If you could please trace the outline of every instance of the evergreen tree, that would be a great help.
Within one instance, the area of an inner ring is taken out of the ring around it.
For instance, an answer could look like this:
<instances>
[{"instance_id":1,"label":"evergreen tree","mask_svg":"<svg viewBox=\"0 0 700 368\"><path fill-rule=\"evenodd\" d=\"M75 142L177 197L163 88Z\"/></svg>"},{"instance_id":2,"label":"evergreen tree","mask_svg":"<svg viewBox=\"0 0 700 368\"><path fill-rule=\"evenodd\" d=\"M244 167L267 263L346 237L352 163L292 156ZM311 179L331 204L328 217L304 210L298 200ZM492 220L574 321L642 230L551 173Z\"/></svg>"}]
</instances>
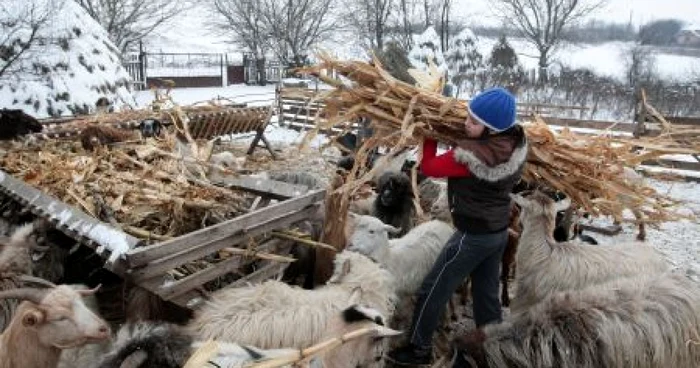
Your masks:
<instances>
[{"instance_id":1,"label":"evergreen tree","mask_svg":"<svg viewBox=\"0 0 700 368\"><path fill-rule=\"evenodd\" d=\"M443 74L447 71L447 67L444 56L440 47L440 38L434 28L432 26L427 28L425 32L417 37L416 36L415 45L410 52L408 56L410 61L414 68L425 71L427 71L429 66L429 60L432 60L439 72Z\"/></svg>"}]
</instances>

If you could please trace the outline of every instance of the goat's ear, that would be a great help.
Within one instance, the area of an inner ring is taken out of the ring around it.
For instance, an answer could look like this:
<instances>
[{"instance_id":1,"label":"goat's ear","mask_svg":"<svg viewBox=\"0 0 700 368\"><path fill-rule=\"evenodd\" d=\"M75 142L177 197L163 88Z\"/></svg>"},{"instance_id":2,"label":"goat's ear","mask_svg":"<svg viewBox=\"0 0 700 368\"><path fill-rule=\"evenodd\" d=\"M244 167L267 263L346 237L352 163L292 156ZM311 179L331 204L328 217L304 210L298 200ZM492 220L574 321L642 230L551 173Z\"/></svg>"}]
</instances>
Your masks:
<instances>
[{"instance_id":1,"label":"goat's ear","mask_svg":"<svg viewBox=\"0 0 700 368\"><path fill-rule=\"evenodd\" d=\"M44 322L44 313L39 310L33 309L25 312L22 316L22 325L25 327L34 327Z\"/></svg>"},{"instance_id":2,"label":"goat's ear","mask_svg":"<svg viewBox=\"0 0 700 368\"><path fill-rule=\"evenodd\" d=\"M401 232L401 228L397 228L393 226L386 224L385 223L384 227L386 231L392 234L398 234Z\"/></svg>"},{"instance_id":3,"label":"goat's ear","mask_svg":"<svg viewBox=\"0 0 700 368\"><path fill-rule=\"evenodd\" d=\"M378 325L374 327L375 336L378 337L391 337L399 335L403 333L403 331L400 331L389 328L384 326Z\"/></svg>"},{"instance_id":4,"label":"goat's ear","mask_svg":"<svg viewBox=\"0 0 700 368\"><path fill-rule=\"evenodd\" d=\"M571 201L570 197L568 197L564 199L554 203L555 212L558 212L563 211L567 209L571 206Z\"/></svg>"}]
</instances>

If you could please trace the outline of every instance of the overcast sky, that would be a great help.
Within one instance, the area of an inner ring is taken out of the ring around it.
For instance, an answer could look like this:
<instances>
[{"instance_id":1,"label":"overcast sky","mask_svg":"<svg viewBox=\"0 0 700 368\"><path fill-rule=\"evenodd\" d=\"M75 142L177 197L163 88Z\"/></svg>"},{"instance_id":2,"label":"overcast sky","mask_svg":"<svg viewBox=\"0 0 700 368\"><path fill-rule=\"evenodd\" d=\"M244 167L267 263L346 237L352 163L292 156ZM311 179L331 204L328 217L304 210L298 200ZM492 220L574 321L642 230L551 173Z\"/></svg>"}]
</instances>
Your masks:
<instances>
[{"instance_id":1,"label":"overcast sky","mask_svg":"<svg viewBox=\"0 0 700 368\"><path fill-rule=\"evenodd\" d=\"M596 13L594 17L599 19L620 22L627 22L632 17L633 24L643 24L652 20L667 18L676 18L700 26L700 0L608 0L607 5ZM491 0L455 0L455 12L460 18L470 22L478 23L483 20L493 23L497 23L490 10Z\"/></svg>"}]
</instances>

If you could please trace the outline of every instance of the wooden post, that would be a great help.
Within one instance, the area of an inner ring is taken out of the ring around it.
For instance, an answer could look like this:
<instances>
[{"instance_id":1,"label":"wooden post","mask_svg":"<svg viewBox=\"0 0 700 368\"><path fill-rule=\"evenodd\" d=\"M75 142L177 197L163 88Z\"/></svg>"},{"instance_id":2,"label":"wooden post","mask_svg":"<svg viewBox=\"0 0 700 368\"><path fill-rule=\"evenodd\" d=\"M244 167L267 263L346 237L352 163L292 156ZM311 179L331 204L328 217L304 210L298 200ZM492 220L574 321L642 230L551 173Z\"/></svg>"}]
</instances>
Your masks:
<instances>
[{"instance_id":1,"label":"wooden post","mask_svg":"<svg viewBox=\"0 0 700 368\"><path fill-rule=\"evenodd\" d=\"M339 252L345 248L346 244L346 239L345 228L347 220L349 200L347 193L337 193L335 190L339 188L344 184L345 180L342 175L336 175L333 180L329 189L328 189L325 201L325 222L320 242L331 245ZM316 258L314 274L314 280L317 285L325 284L332 275L333 271L333 263L336 252L319 247L315 249L316 254Z\"/></svg>"}]
</instances>

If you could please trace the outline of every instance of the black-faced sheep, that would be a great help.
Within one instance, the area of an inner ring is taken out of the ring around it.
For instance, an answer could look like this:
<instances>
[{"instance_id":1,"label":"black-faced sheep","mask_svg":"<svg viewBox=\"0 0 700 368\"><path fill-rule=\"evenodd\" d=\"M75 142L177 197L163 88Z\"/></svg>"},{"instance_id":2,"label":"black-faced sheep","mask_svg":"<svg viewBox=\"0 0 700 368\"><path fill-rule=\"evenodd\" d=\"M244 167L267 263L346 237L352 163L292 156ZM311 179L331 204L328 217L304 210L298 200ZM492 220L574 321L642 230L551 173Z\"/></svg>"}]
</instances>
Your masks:
<instances>
[{"instance_id":1,"label":"black-faced sheep","mask_svg":"<svg viewBox=\"0 0 700 368\"><path fill-rule=\"evenodd\" d=\"M33 117L18 109L0 109L0 140L9 140L17 138L24 135L41 132L43 130L43 126Z\"/></svg>"},{"instance_id":2,"label":"black-faced sheep","mask_svg":"<svg viewBox=\"0 0 700 368\"><path fill-rule=\"evenodd\" d=\"M377 185L377 196L373 205L373 215L385 223L400 229L399 233L393 234L396 236L403 236L413 227L415 211L413 201L414 199L412 187L410 180L404 173L386 172L380 176Z\"/></svg>"},{"instance_id":3,"label":"black-faced sheep","mask_svg":"<svg viewBox=\"0 0 700 368\"><path fill-rule=\"evenodd\" d=\"M494 368L519 367L555 368L564 367L588 368L609 367L644 368L661 367L700 367L700 290L696 284L682 275L657 274L626 278L580 290L552 294L526 312L512 315L500 324L490 325L457 338L454 345L459 354L453 366L461 368L471 367Z\"/></svg>"},{"instance_id":4,"label":"black-faced sheep","mask_svg":"<svg viewBox=\"0 0 700 368\"><path fill-rule=\"evenodd\" d=\"M516 256L516 279L517 295L511 306L514 312L520 311L538 302L552 292L576 289L642 273L658 273L668 269L668 263L661 254L651 247L639 242L628 243L605 247L595 247L583 246L577 241L557 243L552 237L556 212L567 208L570 204L568 199L556 203L542 193L536 192L526 198L516 194L512 196L521 209L520 217L523 229Z\"/></svg>"},{"instance_id":5,"label":"black-faced sheep","mask_svg":"<svg viewBox=\"0 0 700 368\"><path fill-rule=\"evenodd\" d=\"M394 275L396 282L396 292L400 295L413 295L419 288L425 277L432 268L438 256L455 230L451 225L438 220L434 220L423 223L412 229L401 238L389 239L389 233L398 233L400 230L371 216L351 214L350 219L353 230L348 242L347 250L363 254L383 265Z\"/></svg>"},{"instance_id":6,"label":"black-faced sheep","mask_svg":"<svg viewBox=\"0 0 700 368\"><path fill-rule=\"evenodd\" d=\"M110 337L110 330L106 323L86 307L82 300L82 295L92 294L96 290L84 291L77 291L66 285L62 285L49 289L38 289L22 288L0 292L0 299L12 298L23 300L9 326L0 338L0 368L55 368L59 361L62 350L105 340Z\"/></svg>"},{"instance_id":7,"label":"black-faced sheep","mask_svg":"<svg viewBox=\"0 0 700 368\"><path fill-rule=\"evenodd\" d=\"M329 331L330 322L345 309L349 306L357 303L375 308L388 320L392 316L396 299L394 288L394 281L391 273L365 256L354 252L345 251L336 255L334 273L327 284L314 290L306 290L276 281L268 281L258 285L222 290L215 293L210 301L197 312L194 319L188 325L189 330L200 340L214 339L259 347L264 349L287 348L302 348L313 345L336 335L337 331ZM344 355L344 346L331 352L328 359L333 359L333 355ZM366 359L370 352L356 353L359 358ZM356 367L349 362L342 367Z\"/></svg>"},{"instance_id":8,"label":"black-faced sheep","mask_svg":"<svg viewBox=\"0 0 700 368\"><path fill-rule=\"evenodd\" d=\"M139 130L143 138L155 137L159 137L161 135L163 127L160 120L154 119L143 119L139 124Z\"/></svg>"}]
</instances>

